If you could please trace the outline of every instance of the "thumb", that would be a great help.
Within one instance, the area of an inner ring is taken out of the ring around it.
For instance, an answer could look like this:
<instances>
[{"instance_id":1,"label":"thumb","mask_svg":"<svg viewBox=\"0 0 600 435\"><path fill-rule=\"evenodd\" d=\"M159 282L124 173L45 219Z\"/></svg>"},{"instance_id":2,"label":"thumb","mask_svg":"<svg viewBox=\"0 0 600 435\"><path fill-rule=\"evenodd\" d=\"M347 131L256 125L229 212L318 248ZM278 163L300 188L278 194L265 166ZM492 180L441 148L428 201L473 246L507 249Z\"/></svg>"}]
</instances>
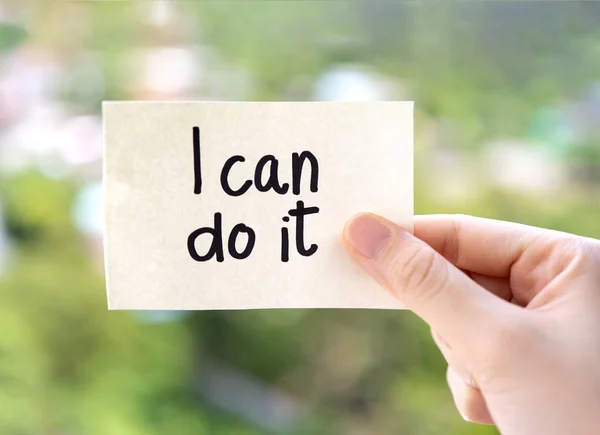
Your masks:
<instances>
[{"instance_id":1,"label":"thumb","mask_svg":"<svg viewBox=\"0 0 600 435\"><path fill-rule=\"evenodd\" d=\"M428 245L397 225L381 217L371 214L359 214L348 222L344 230L344 241L347 249L354 260L377 281L399 299L405 306L413 311L425 321L453 347L469 348L477 341L489 339L490 330L486 326L491 326L505 308L506 303L477 284Z\"/></svg>"}]
</instances>

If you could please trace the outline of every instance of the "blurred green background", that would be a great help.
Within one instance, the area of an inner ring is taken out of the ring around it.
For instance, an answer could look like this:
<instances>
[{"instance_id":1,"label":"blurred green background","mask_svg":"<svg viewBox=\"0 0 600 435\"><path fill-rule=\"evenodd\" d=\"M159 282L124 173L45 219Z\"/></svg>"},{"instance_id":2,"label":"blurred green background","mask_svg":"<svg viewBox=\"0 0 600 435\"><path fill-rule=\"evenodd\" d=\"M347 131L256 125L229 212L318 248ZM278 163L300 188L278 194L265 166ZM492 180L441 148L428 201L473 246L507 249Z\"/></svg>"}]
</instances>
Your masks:
<instances>
[{"instance_id":1,"label":"blurred green background","mask_svg":"<svg viewBox=\"0 0 600 435\"><path fill-rule=\"evenodd\" d=\"M125 99L304 100L378 100L407 99L416 100L416 213L472 213L600 238L600 2L570 2L184 1L96 2L0 0L0 435L274 434L494 434L496 429L465 424L457 413L445 384L445 363L433 345L427 327L410 313L361 310L314 310L186 313L172 312L107 312L103 278L101 202L101 101Z\"/></svg>"}]
</instances>

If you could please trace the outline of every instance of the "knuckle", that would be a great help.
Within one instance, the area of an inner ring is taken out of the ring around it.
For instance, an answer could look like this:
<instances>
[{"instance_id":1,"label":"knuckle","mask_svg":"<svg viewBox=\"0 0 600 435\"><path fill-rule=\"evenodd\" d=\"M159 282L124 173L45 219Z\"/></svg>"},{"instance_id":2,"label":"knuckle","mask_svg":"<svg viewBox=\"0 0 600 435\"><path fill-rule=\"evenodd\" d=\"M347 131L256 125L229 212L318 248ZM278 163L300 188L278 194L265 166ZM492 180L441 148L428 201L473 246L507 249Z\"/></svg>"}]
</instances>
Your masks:
<instances>
[{"instance_id":1,"label":"knuckle","mask_svg":"<svg viewBox=\"0 0 600 435\"><path fill-rule=\"evenodd\" d=\"M433 296L443 288L446 278L444 271L446 269L440 266L438 255L431 249L427 245L419 244L395 256L392 267L395 271L392 284L402 297L406 298L407 302L411 302L416 298L425 298Z\"/></svg>"},{"instance_id":2,"label":"knuckle","mask_svg":"<svg viewBox=\"0 0 600 435\"><path fill-rule=\"evenodd\" d=\"M582 237L565 237L558 238L554 243L551 253L551 275L557 276L563 272L570 276L576 276L592 272L597 272L600 264L600 242Z\"/></svg>"},{"instance_id":3,"label":"knuckle","mask_svg":"<svg viewBox=\"0 0 600 435\"><path fill-rule=\"evenodd\" d=\"M574 268L576 273L586 272L588 271L597 272L600 265L600 242L596 240L589 241L591 240L581 238L583 239L577 241L574 248L574 252L573 256L576 267Z\"/></svg>"},{"instance_id":4,"label":"knuckle","mask_svg":"<svg viewBox=\"0 0 600 435\"><path fill-rule=\"evenodd\" d=\"M587 244L590 260L592 263L596 264L600 263L600 241L595 239L593 240L589 240L589 243Z\"/></svg>"}]
</instances>

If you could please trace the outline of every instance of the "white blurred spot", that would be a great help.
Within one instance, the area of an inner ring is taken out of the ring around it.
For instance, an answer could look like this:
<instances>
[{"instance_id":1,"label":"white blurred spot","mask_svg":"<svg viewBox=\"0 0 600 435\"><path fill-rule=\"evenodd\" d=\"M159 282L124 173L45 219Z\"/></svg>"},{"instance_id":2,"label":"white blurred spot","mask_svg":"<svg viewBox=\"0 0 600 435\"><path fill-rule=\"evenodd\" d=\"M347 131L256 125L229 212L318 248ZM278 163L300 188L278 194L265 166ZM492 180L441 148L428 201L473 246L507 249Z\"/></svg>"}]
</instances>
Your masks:
<instances>
[{"instance_id":1,"label":"white blurred spot","mask_svg":"<svg viewBox=\"0 0 600 435\"><path fill-rule=\"evenodd\" d=\"M476 173L474 166L473 158L462 150L448 148L436 150L427 160L427 182L430 187L429 193L439 201L443 203L458 203L468 201L480 193L481 186L475 180Z\"/></svg>"},{"instance_id":2,"label":"white blurred spot","mask_svg":"<svg viewBox=\"0 0 600 435\"><path fill-rule=\"evenodd\" d=\"M102 183L98 181L85 185L79 192L75 199L72 212L74 223L77 229L85 235L92 238L98 238L102 236L103 232L103 204Z\"/></svg>"},{"instance_id":3,"label":"white blurred spot","mask_svg":"<svg viewBox=\"0 0 600 435\"><path fill-rule=\"evenodd\" d=\"M60 142L57 126L66 119L63 107L57 104L39 104L34 105L20 121L7 130L5 134L0 138L0 144L2 151L2 159L0 163L0 169L7 172L18 172L33 166L37 166L44 170L52 166L60 166L61 162L57 157L57 152ZM56 168L56 171L52 170L49 172L64 172L64 168Z\"/></svg>"},{"instance_id":4,"label":"white blurred spot","mask_svg":"<svg viewBox=\"0 0 600 435\"><path fill-rule=\"evenodd\" d=\"M172 21L174 17L174 2L161 0L154 1L149 1L149 8L148 21L153 25L160 27L168 25Z\"/></svg>"},{"instance_id":5,"label":"white blurred spot","mask_svg":"<svg viewBox=\"0 0 600 435\"><path fill-rule=\"evenodd\" d=\"M168 323L177 321L181 320L189 315L190 311L158 310L152 310L148 311L135 311L134 313L137 318L144 323L155 324Z\"/></svg>"},{"instance_id":6,"label":"white blurred spot","mask_svg":"<svg viewBox=\"0 0 600 435\"><path fill-rule=\"evenodd\" d=\"M498 140L487 144L484 148L484 164L488 174L496 185L503 188L523 193L541 194L555 192L567 183L567 171L563 164L549 153L535 143L515 139L513 140Z\"/></svg>"},{"instance_id":7,"label":"white blurred spot","mask_svg":"<svg viewBox=\"0 0 600 435\"><path fill-rule=\"evenodd\" d=\"M63 123L57 130L57 149L67 165L82 165L96 162L102 158L103 140L101 119L96 116L79 116L70 119Z\"/></svg>"},{"instance_id":8,"label":"white blurred spot","mask_svg":"<svg viewBox=\"0 0 600 435\"><path fill-rule=\"evenodd\" d=\"M314 94L316 100L327 101L374 101L385 100L389 95L389 91L384 79L379 75L361 67L348 65L349 66L340 66L328 71L317 80L315 85Z\"/></svg>"},{"instance_id":9,"label":"white blurred spot","mask_svg":"<svg viewBox=\"0 0 600 435\"><path fill-rule=\"evenodd\" d=\"M183 94L196 86L200 77L199 60L194 51L188 48L172 47L158 47L141 52L143 69L141 72L141 84L142 88L149 92L161 94L166 96Z\"/></svg>"},{"instance_id":10,"label":"white blurred spot","mask_svg":"<svg viewBox=\"0 0 600 435\"><path fill-rule=\"evenodd\" d=\"M15 53L3 64L0 74L0 122L9 122L18 118L40 105L48 105L52 100L57 87L61 71L59 64L52 53L38 49L25 49Z\"/></svg>"}]
</instances>

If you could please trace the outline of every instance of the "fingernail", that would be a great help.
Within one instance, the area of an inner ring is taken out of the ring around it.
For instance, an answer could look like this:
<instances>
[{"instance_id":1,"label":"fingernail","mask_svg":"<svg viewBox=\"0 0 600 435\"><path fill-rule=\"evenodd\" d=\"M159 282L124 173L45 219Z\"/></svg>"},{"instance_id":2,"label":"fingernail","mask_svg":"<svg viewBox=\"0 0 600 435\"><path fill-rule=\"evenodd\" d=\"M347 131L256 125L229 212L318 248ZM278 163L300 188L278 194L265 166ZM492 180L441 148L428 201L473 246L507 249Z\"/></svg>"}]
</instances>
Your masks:
<instances>
[{"instance_id":1,"label":"fingernail","mask_svg":"<svg viewBox=\"0 0 600 435\"><path fill-rule=\"evenodd\" d=\"M380 221L372 215L368 214L362 214L354 217L347 225L345 231L348 242L361 254L365 257L372 260L377 259L389 244L392 236L391 230Z\"/></svg>"},{"instance_id":2,"label":"fingernail","mask_svg":"<svg viewBox=\"0 0 600 435\"><path fill-rule=\"evenodd\" d=\"M459 414L460 414L463 420L469 423L474 423L474 421L466 415L466 414L459 410Z\"/></svg>"}]
</instances>

